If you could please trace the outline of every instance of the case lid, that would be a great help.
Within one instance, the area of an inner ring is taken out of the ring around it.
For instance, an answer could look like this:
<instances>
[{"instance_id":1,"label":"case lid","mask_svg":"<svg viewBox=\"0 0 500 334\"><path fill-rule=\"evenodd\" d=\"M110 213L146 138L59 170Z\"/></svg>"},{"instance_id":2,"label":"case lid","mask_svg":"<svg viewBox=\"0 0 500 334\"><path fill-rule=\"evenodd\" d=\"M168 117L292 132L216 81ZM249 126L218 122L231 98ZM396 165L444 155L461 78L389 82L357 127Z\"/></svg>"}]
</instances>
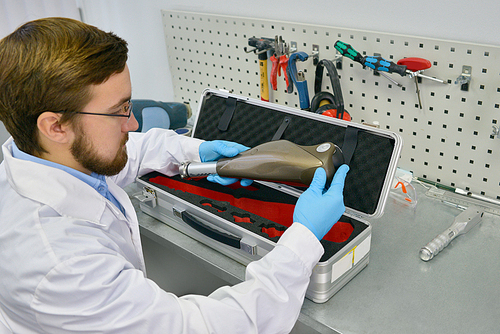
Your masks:
<instances>
[{"instance_id":1,"label":"case lid","mask_svg":"<svg viewBox=\"0 0 500 334\"><path fill-rule=\"evenodd\" d=\"M402 138L397 134L392 132L280 105L249 98L217 90L208 89L203 92L192 135L193 137L208 140L229 140L251 147L273 140L284 139L300 145L314 145L329 141L341 147L346 155L350 149L352 154L349 164L350 170L346 178L344 190L344 201L347 212L358 216L375 218L382 215L396 169L402 146Z\"/></svg>"}]
</instances>

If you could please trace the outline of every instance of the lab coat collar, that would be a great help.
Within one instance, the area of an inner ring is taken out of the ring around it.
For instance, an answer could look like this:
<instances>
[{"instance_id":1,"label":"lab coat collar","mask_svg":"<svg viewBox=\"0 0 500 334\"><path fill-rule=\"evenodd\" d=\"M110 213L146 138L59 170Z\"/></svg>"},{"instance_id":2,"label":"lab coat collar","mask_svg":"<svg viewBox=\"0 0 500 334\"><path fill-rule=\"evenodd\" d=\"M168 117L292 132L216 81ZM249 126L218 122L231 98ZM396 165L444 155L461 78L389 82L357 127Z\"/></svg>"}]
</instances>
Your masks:
<instances>
[{"instance_id":1,"label":"lab coat collar","mask_svg":"<svg viewBox=\"0 0 500 334\"><path fill-rule=\"evenodd\" d=\"M4 164L9 182L13 189L21 195L49 206L62 216L69 216L89 221L98 225L102 225L100 221L106 207L106 201L104 197L95 195L95 190L91 186L62 170L33 162L17 159L12 156L12 145L13 139L11 137L3 144L2 149L4 157Z\"/></svg>"}]
</instances>

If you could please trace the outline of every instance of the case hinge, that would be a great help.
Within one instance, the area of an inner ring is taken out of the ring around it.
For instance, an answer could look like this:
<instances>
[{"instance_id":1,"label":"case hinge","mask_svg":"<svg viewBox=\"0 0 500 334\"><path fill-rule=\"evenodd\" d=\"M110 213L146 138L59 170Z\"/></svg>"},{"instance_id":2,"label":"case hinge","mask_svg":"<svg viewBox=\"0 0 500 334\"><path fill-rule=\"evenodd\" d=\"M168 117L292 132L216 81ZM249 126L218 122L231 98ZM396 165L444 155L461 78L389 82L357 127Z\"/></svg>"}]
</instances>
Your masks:
<instances>
[{"instance_id":1,"label":"case hinge","mask_svg":"<svg viewBox=\"0 0 500 334\"><path fill-rule=\"evenodd\" d=\"M147 186L144 186L141 193L135 194L134 197L140 201L142 203L146 203L151 202L150 207L155 208L157 204L157 196L155 190Z\"/></svg>"}]
</instances>

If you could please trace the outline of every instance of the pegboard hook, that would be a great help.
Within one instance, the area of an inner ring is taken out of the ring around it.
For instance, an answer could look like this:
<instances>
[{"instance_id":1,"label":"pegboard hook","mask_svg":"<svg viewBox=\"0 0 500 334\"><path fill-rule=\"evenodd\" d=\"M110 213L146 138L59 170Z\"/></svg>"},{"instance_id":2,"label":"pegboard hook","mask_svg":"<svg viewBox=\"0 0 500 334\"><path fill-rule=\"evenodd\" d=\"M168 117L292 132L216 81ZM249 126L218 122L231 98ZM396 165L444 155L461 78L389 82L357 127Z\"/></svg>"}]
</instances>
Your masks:
<instances>
[{"instance_id":1,"label":"pegboard hook","mask_svg":"<svg viewBox=\"0 0 500 334\"><path fill-rule=\"evenodd\" d=\"M311 56L313 60L313 63L315 66L318 65L319 61L319 45L313 43L312 48Z\"/></svg>"},{"instance_id":2,"label":"pegboard hook","mask_svg":"<svg viewBox=\"0 0 500 334\"><path fill-rule=\"evenodd\" d=\"M470 90L469 89L469 85L471 81L471 77L472 67L470 66L464 65L462 68L462 74L456 79L455 84L460 84L461 86L461 90L466 91Z\"/></svg>"},{"instance_id":3,"label":"pegboard hook","mask_svg":"<svg viewBox=\"0 0 500 334\"><path fill-rule=\"evenodd\" d=\"M500 128L497 126L493 125L492 128L492 132L491 136L497 136L495 137L500 138Z\"/></svg>"}]
</instances>

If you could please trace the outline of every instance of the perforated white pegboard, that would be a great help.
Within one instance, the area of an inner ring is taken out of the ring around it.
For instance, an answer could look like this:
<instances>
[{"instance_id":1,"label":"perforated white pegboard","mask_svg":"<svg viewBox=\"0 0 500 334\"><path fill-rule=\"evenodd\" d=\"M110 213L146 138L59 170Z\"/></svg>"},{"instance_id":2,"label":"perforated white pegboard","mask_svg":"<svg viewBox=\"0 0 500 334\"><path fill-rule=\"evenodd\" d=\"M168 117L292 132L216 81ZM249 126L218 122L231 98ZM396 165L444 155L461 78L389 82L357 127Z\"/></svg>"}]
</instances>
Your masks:
<instances>
[{"instance_id":1,"label":"perforated white pegboard","mask_svg":"<svg viewBox=\"0 0 500 334\"><path fill-rule=\"evenodd\" d=\"M375 76L371 70L363 69L360 64L344 58L340 76L345 105L355 122L379 122L381 127L399 133L405 141L399 167L411 171L418 176L500 199L500 139L492 135L492 128L500 119L500 47L357 30L246 18L173 11L163 11L163 18L167 50L173 81L176 101L189 101L196 111L202 91L207 87L231 90L238 94L260 99L258 62L256 54L244 52L249 37L268 37L281 36L288 43L297 42L297 50L312 54L312 44L319 44L319 58L333 60L337 54L333 46L337 39L349 44L362 53L368 55L378 54L395 62L406 57L421 57L431 61L432 67L424 71L426 75L446 80L448 85L422 78L420 86L423 109L419 109L414 80L397 74L389 75L404 86L400 88L382 76ZM270 92L270 101L299 108L297 93L287 94L284 78L278 77L278 90ZM297 69L305 72L310 97L314 97L314 66L311 57L306 62L297 62ZM461 74L463 65L472 66L470 91L463 91L455 81ZM326 75L323 79L323 90L332 91Z\"/></svg>"}]
</instances>

